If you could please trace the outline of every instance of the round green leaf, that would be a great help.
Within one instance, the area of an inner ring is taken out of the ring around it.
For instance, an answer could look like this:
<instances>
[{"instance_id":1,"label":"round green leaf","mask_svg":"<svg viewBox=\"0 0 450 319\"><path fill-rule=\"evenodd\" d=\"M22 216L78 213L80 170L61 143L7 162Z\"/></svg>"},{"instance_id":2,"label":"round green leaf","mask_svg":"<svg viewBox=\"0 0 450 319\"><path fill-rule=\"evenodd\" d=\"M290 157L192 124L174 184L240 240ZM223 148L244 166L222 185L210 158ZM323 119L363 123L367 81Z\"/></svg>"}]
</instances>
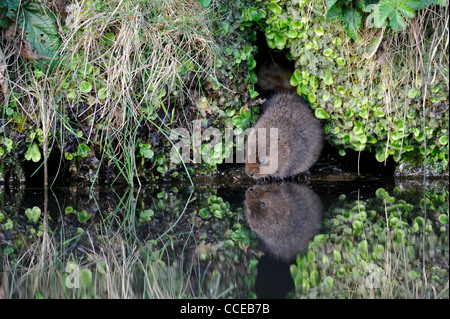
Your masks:
<instances>
[{"instance_id":1,"label":"round green leaf","mask_svg":"<svg viewBox=\"0 0 450 319\"><path fill-rule=\"evenodd\" d=\"M375 156L377 161L380 162L384 162L387 157L387 155L385 149L386 148L378 148L377 147Z\"/></svg>"},{"instance_id":2,"label":"round green leaf","mask_svg":"<svg viewBox=\"0 0 450 319\"><path fill-rule=\"evenodd\" d=\"M330 72L326 72L325 75L325 76L324 80L325 84L329 85L333 84L334 80L333 82L333 77L331 73Z\"/></svg>"},{"instance_id":3,"label":"round green leaf","mask_svg":"<svg viewBox=\"0 0 450 319\"><path fill-rule=\"evenodd\" d=\"M329 119L330 117L329 113L326 111L320 108L318 108L315 110L315 114L316 118L321 119Z\"/></svg>"},{"instance_id":4,"label":"round green leaf","mask_svg":"<svg viewBox=\"0 0 450 319\"><path fill-rule=\"evenodd\" d=\"M89 93L92 89L92 84L86 81L82 81L80 84L79 88L81 92L85 93Z\"/></svg>"},{"instance_id":5,"label":"round green leaf","mask_svg":"<svg viewBox=\"0 0 450 319\"><path fill-rule=\"evenodd\" d=\"M333 50L329 48L327 48L323 51L323 55L326 56L331 56L333 54Z\"/></svg>"},{"instance_id":6,"label":"round green leaf","mask_svg":"<svg viewBox=\"0 0 450 319\"><path fill-rule=\"evenodd\" d=\"M314 31L317 36L320 37L325 33L323 28L320 26L318 27L316 27Z\"/></svg>"},{"instance_id":7,"label":"round green leaf","mask_svg":"<svg viewBox=\"0 0 450 319\"><path fill-rule=\"evenodd\" d=\"M78 146L78 155L82 157L87 157L90 151L90 148L85 144L83 143Z\"/></svg>"},{"instance_id":8,"label":"round green leaf","mask_svg":"<svg viewBox=\"0 0 450 319\"><path fill-rule=\"evenodd\" d=\"M345 66L345 61L342 57L338 57L337 59L336 57L336 63L341 66Z\"/></svg>"},{"instance_id":9,"label":"round green leaf","mask_svg":"<svg viewBox=\"0 0 450 319\"><path fill-rule=\"evenodd\" d=\"M449 216L445 214L441 214L439 217L439 221L444 224L449 224Z\"/></svg>"},{"instance_id":10,"label":"round green leaf","mask_svg":"<svg viewBox=\"0 0 450 319\"><path fill-rule=\"evenodd\" d=\"M199 210L199 216L203 218L205 218L209 217L210 213L209 208L205 207Z\"/></svg>"},{"instance_id":11,"label":"round green leaf","mask_svg":"<svg viewBox=\"0 0 450 319\"><path fill-rule=\"evenodd\" d=\"M91 218L90 217L90 216L86 210L82 210L82 211L78 213L78 220L83 223L84 223Z\"/></svg>"}]
</instances>

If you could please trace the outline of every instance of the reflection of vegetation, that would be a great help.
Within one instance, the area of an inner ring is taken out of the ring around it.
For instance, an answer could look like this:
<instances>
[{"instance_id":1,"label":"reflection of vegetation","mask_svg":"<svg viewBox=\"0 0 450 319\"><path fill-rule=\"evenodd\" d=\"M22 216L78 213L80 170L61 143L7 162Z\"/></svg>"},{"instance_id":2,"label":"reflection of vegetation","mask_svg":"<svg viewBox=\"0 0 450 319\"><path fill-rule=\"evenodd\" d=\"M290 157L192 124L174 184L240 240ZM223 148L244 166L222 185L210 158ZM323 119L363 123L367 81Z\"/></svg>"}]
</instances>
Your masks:
<instances>
[{"instance_id":1,"label":"reflection of vegetation","mask_svg":"<svg viewBox=\"0 0 450 319\"><path fill-rule=\"evenodd\" d=\"M0 209L0 241L2 271L5 275L5 297L34 298L140 298L251 297L256 274L256 260L250 256L256 242L246 226L241 209L234 209L211 189L203 189L197 192L181 192L175 187L168 189L154 189L144 193L126 190L122 195L107 190L100 195L73 189L59 202L50 202L48 220L38 206L25 209L19 207L22 203L6 195ZM209 216L200 217L199 211L205 207L215 211Z\"/></svg>"},{"instance_id":2,"label":"reflection of vegetation","mask_svg":"<svg viewBox=\"0 0 450 319\"><path fill-rule=\"evenodd\" d=\"M289 268L297 289L296 298L410 298L414 297L431 298L449 298L449 279L448 264L449 260L448 203L449 197L448 188L426 193L426 198L419 201L413 199L418 195L411 192L401 192L399 188L395 188L392 197L385 189L377 189L376 197L365 201L345 202L345 196L340 197L342 201L330 208L325 224L325 232L315 237L306 253L297 257L297 262Z\"/></svg>"}]
</instances>

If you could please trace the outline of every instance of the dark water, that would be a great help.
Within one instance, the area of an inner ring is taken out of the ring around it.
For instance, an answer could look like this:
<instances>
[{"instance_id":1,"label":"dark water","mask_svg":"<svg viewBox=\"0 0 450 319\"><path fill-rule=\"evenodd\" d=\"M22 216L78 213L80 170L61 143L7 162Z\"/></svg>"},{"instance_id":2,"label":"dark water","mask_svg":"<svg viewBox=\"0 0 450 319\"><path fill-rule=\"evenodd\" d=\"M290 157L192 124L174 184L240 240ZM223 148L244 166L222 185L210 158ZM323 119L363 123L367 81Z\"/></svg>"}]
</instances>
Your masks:
<instances>
[{"instance_id":1,"label":"dark water","mask_svg":"<svg viewBox=\"0 0 450 319\"><path fill-rule=\"evenodd\" d=\"M0 187L0 246L2 253L2 283L6 297L47 298L87 297L92 298L126 297L139 298L175 297L230 298L448 298L448 180L420 181L403 181L376 175L361 175L339 172L316 173L280 182L265 181L256 183L242 177L242 169L211 176L198 177L196 186L171 182L131 189L99 187L92 191L88 187L55 188L48 191L46 201L43 189ZM75 283L82 289L71 289Z\"/></svg>"}]
</instances>

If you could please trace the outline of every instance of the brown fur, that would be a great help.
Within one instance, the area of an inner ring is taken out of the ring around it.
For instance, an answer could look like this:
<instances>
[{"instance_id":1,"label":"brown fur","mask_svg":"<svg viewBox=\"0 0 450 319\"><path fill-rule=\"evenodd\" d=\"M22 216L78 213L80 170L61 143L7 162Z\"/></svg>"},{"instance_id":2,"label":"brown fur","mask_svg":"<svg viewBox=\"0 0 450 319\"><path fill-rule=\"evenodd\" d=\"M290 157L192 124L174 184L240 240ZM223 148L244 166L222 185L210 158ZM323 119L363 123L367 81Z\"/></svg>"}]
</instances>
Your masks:
<instances>
[{"instance_id":1,"label":"brown fur","mask_svg":"<svg viewBox=\"0 0 450 319\"><path fill-rule=\"evenodd\" d=\"M290 261L300 252L307 249L309 243L320 230L322 225L322 213L323 207L319 197L310 189L307 186L294 183L272 183L265 185L255 185L246 192L246 199L244 203L245 216L250 227L258 236L263 244L265 250L272 255L279 259L286 261Z\"/></svg>"},{"instance_id":2,"label":"brown fur","mask_svg":"<svg viewBox=\"0 0 450 319\"><path fill-rule=\"evenodd\" d=\"M283 92L276 94L266 101L262 107L264 112L257 122L254 128L266 128L268 133L270 128L278 128L278 170L270 176L282 178L299 174L305 172L312 166L319 156L322 148L323 130L319 121L314 115L309 106L297 93ZM271 154L269 139L267 133L266 154L269 155L264 164L260 164L260 159L256 155L256 163L250 163L248 156L250 150L257 150L257 146L248 140L246 145L245 170L248 175L256 179L269 176L268 174L261 173L261 165L268 165L271 158L277 154Z\"/></svg>"}]
</instances>

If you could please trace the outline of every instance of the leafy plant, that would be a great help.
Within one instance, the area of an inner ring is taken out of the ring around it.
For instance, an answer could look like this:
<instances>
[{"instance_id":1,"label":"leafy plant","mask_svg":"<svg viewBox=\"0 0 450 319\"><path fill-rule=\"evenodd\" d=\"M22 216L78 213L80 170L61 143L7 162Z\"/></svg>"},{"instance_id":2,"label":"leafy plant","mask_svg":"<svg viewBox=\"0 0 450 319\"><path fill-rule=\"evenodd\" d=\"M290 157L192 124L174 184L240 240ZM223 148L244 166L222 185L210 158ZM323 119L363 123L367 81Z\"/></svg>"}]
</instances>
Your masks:
<instances>
[{"instance_id":1,"label":"leafy plant","mask_svg":"<svg viewBox=\"0 0 450 319\"><path fill-rule=\"evenodd\" d=\"M25 213L28 218L28 219L32 224L36 224L38 222L41 215L41 210L39 207L35 206L32 208L30 208L26 209Z\"/></svg>"},{"instance_id":2,"label":"leafy plant","mask_svg":"<svg viewBox=\"0 0 450 319\"><path fill-rule=\"evenodd\" d=\"M405 41L413 42L410 47L415 48L414 39L401 34L395 35L393 47L378 50L385 40L379 31L365 29L364 38L359 46L342 46L349 42L348 29L339 22L342 16L331 13L354 9L364 20L365 10L371 5L370 9L378 8L381 2L326 1L327 8L322 1L309 1L309 7L289 1L285 4L277 2L282 9L281 15L266 9L267 16L262 25L269 47L275 47L276 37L282 37L282 48L288 50L288 54L295 62L295 69L290 80L291 85L297 87L297 93L305 98L309 102L317 117L324 122L325 138L338 148L341 155L345 155L345 149L349 148L358 151L370 151L378 161L383 162L391 156L404 168L403 173L413 171L412 167L423 163L426 154L429 174L437 174L446 170L448 165L448 144L445 136L448 136L448 109L440 109L439 114L434 114L428 117L424 128L422 122L422 107L427 109L448 99L448 68L443 66L432 84L427 82L427 91L428 101L422 106L424 90L416 80L424 77L415 69L409 67L408 54L429 63L429 56L439 59L448 60L448 45L440 45L435 41L427 40L426 45L420 56L418 52L404 45ZM423 25L422 34L438 34L445 26L444 20L435 20L436 27ZM446 9L436 6L431 10L425 10L420 17L421 21L427 19L427 15L438 17L445 13ZM373 57L383 52L389 59L389 64L378 65L379 61ZM297 17L292 22L286 17ZM260 6L265 9L266 2ZM427 147L422 146L426 140ZM425 77L431 79L431 74ZM389 24L388 18L384 21Z\"/></svg>"},{"instance_id":3,"label":"leafy plant","mask_svg":"<svg viewBox=\"0 0 450 319\"><path fill-rule=\"evenodd\" d=\"M433 216L437 213L443 213L439 216L448 216L448 192L427 192L426 199L430 211L424 220L423 201L412 200L409 193L396 188L391 192L381 188L375 192L374 197L364 201L346 202L344 196L326 213L324 233L315 236L307 251L297 256L296 263L290 266L290 272L296 288L296 297L303 298L363 298L369 294L373 298L410 298L415 292L404 288L408 286L423 286L426 297L434 297L436 289L446 294L445 287L448 280L448 270L441 267L441 262L447 258L446 252L440 252L442 246L447 248L448 236L448 226L440 226L441 221ZM426 259L427 267L418 266L424 252L419 242L425 235L432 243ZM425 277L431 278L426 287L423 283Z\"/></svg>"},{"instance_id":4,"label":"leafy plant","mask_svg":"<svg viewBox=\"0 0 450 319\"><path fill-rule=\"evenodd\" d=\"M357 30L360 28L363 15L364 5L364 1L340 0L326 0L327 14L327 18L342 21L348 36L349 36L353 39L357 40L358 38Z\"/></svg>"},{"instance_id":5,"label":"leafy plant","mask_svg":"<svg viewBox=\"0 0 450 319\"><path fill-rule=\"evenodd\" d=\"M387 27L391 28L395 32L403 30L407 25L404 19L409 19L415 17L415 11L420 10L432 4L446 6L446 0L378 0L328 0L325 1L327 9L327 18L337 20L342 22L348 36L355 40L359 40L358 34L358 30L361 30L363 18L366 18L366 24L371 27L380 28ZM365 13L370 13L367 17Z\"/></svg>"},{"instance_id":6,"label":"leafy plant","mask_svg":"<svg viewBox=\"0 0 450 319\"><path fill-rule=\"evenodd\" d=\"M4 28L8 27L8 21L12 21L17 18L16 22L18 26L22 31L21 36L30 44L31 48L38 52L38 56L28 56L28 53L21 52L24 57L30 57L42 71L49 67L54 68L59 58L60 39L57 30L55 17L49 12L45 12L40 4L32 1L24 4L19 0L8 0L0 4L0 27Z\"/></svg>"},{"instance_id":7,"label":"leafy plant","mask_svg":"<svg viewBox=\"0 0 450 319\"><path fill-rule=\"evenodd\" d=\"M67 160L71 160L75 157L78 156L82 158L86 158L90 152L91 151L90 147L86 144L84 143L80 143L77 148L77 152L66 152L65 151L64 156Z\"/></svg>"}]
</instances>

